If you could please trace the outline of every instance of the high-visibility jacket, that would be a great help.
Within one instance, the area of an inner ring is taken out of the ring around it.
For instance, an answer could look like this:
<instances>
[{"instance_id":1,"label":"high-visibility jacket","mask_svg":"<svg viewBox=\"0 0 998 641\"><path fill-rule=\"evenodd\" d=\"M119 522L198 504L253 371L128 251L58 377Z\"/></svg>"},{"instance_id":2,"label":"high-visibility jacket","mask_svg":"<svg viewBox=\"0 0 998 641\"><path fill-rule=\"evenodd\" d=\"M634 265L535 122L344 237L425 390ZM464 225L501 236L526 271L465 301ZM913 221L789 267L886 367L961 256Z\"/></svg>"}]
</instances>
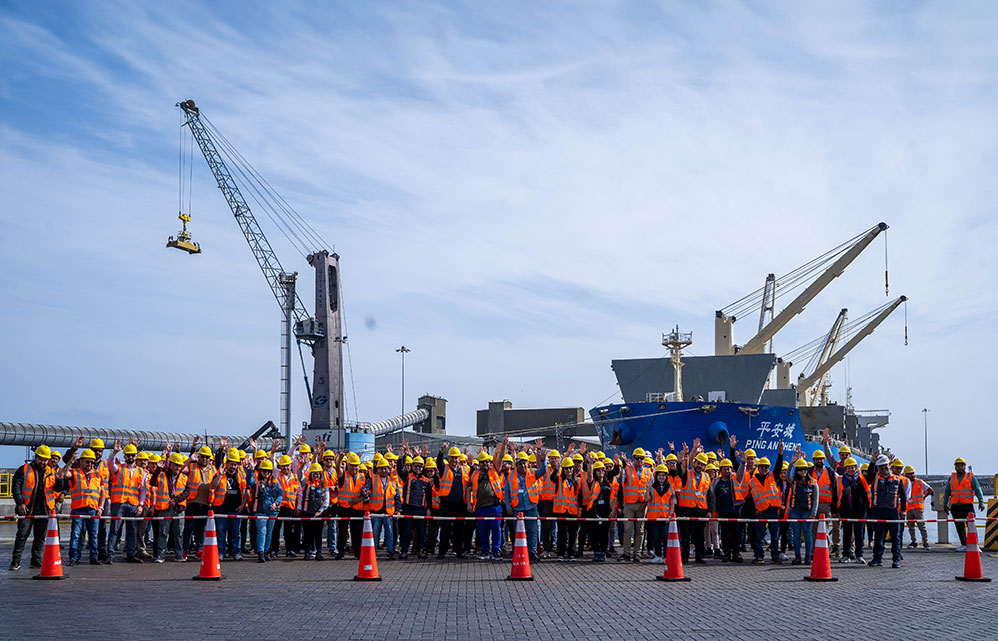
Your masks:
<instances>
[{"instance_id":1,"label":"high-visibility jacket","mask_svg":"<svg viewBox=\"0 0 998 641\"><path fill-rule=\"evenodd\" d=\"M179 473L175 482L174 493L174 499L177 504L176 510L179 512L185 511L187 500L187 494L188 474L184 472Z\"/></svg>"},{"instance_id":2,"label":"high-visibility jacket","mask_svg":"<svg viewBox=\"0 0 998 641\"><path fill-rule=\"evenodd\" d=\"M628 465L621 472L622 478L620 482L623 490L623 501L626 505L645 501L645 494L652 479L652 472L650 468L642 467L641 473L635 473L632 465Z\"/></svg>"},{"instance_id":3,"label":"high-visibility jacket","mask_svg":"<svg viewBox=\"0 0 998 641\"><path fill-rule=\"evenodd\" d=\"M556 514L568 514L574 516L578 516L578 503L579 485L578 481L571 481L559 477L558 482L559 489L553 500L553 512Z\"/></svg>"},{"instance_id":4,"label":"high-visibility jacket","mask_svg":"<svg viewBox=\"0 0 998 641\"><path fill-rule=\"evenodd\" d=\"M755 504L756 511L763 511L772 508L779 508L781 505L781 497L772 474L767 474L763 483L754 474L750 481L750 494Z\"/></svg>"},{"instance_id":5,"label":"high-visibility jacket","mask_svg":"<svg viewBox=\"0 0 998 641\"><path fill-rule=\"evenodd\" d=\"M750 490L750 483L752 475L750 471L746 468L740 478L736 473L732 475L735 497L735 501L744 501L749 494Z\"/></svg>"},{"instance_id":6,"label":"high-visibility jacket","mask_svg":"<svg viewBox=\"0 0 998 641\"><path fill-rule=\"evenodd\" d=\"M902 486L901 477L890 473L888 477L884 478L881 474L877 473L872 484L871 491L872 496L871 507L898 509L898 489ZM879 486L883 484L886 485L885 495L884 499L888 504L880 504Z\"/></svg>"},{"instance_id":7,"label":"high-visibility jacket","mask_svg":"<svg viewBox=\"0 0 998 641\"><path fill-rule=\"evenodd\" d=\"M146 488L145 495L145 507L148 509L155 509L155 489L152 484L152 474L147 470L143 478L143 484Z\"/></svg>"},{"instance_id":8,"label":"high-visibility jacket","mask_svg":"<svg viewBox=\"0 0 998 641\"><path fill-rule=\"evenodd\" d=\"M545 467L545 473L543 476L541 484L540 497L539 497L541 501L553 501L555 495L557 491L557 483L550 480L551 466L549 465Z\"/></svg>"},{"instance_id":9,"label":"high-visibility jacket","mask_svg":"<svg viewBox=\"0 0 998 641\"><path fill-rule=\"evenodd\" d=\"M441 504L440 493L439 488L438 488L431 484L431 509L440 509Z\"/></svg>"},{"instance_id":10,"label":"high-visibility jacket","mask_svg":"<svg viewBox=\"0 0 998 641\"><path fill-rule=\"evenodd\" d=\"M185 486L185 500L193 499L197 495L200 485L205 484L210 484L214 477L216 470L210 462L203 470L198 465L193 465L186 481ZM209 491L209 503L212 496Z\"/></svg>"},{"instance_id":11,"label":"high-visibility jacket","mask_svg":"<svg viewBox=\"0 0 998 641\"><path fill-rule=\"evenodd\" d=\"M71 481L72 485L70 493L72 510L85 508L100 509L99 501L102 488L101 478L97 471L93 469L86 473L77 468L72 470Z\"/></svg>"},{"instance_id":12,"label":"high-visibility jacket","mask_svg":"<svg viewBox=\"0 0 998 641\"><path fill-rule=\"evenodd\" d=\"M224 469L219 473L220 479L219 486L212 491L211 506L220 506L223 504L227 490L227 483L228 475ZM240 505L242 504L246 491L246 483L245 468L241 467L237 467L237 481L241 498Z\"/></svg>"},{"instance_id":13,"label":"high-visibility jacket","mask_svg":"<svg viewBox=\"0 0 998 641\"><path fill-rule=\"evenodd\" d=\"M139 506L140 490L144 479L145 471L137 467L130 468L119 463L116 472L111 476L110 495L110 502L135 506Z\"/></svg>"},{"instance_id":14,"label":"high-visibility jacket","mask_svg":"<svg viewBox=\"0 0 998 641\"><path fill-rule=\"evenodd\" d=\"M525 483L528 499L535 504L539 502L542 492L542 485L538 483L535 475L533 469L528 469L525 475ZM519 507L519 473L514 469L508 477L511 493L509 499L510 505L514 508Z\"/></svg>"},{"instance_id":15,"label":"high-visibility jacket","mask_svg":"<svg viewBox=\"0 0 998 641\"><path fill-rule=\"evenodd\" d=\"M831 476L827 468L823 464L821 471L816 476L816 482L818 486L819 502L821 504L831 503L832 499L832 495Z\"/></svg>"},{"instance_id":16,"label":"high-visibility jacket","mask_svg":"<svg viewBox=\"0 0 998 641\"><path fill-rule=\"evenodd\" d=\"M845 489L843 479L843 475L839 475L836 479L837 494L840 507L842 506ZM859 474L858 479L859 482L866 492L869 505L871 502L871 490L868 482L863 474Z\"/></svg>"},{"instance_id":17,"label":"high-visibility jacket","mask_svg":"<svg viewBox=\"0 0 998 641\"><path fill-rule=\"evenodd\" d=\"M795 480L788 482L788 490L786 496L786 504L784 508L795 509L795 500L798 486L803 485ZM807 501L806 508L809 512L813 508L814 496L814 491L807 491L806 494ZM810 488L812 487L809 482L805 487ZM819 497L820 495L820 487L819 489Z\"/></svg>"},{"instance_id":18,"label":"high-visibility jacket","mask_svg":"<svg viewBox=\"0 0 998 641\"><path fill-rule=\"evenodd\" d=\"M349 508L355 508L354 503L358 502L365 484L366 480L365 476L360 473L352 475L347 471L341 476L338 491L338 502L340 507ZM363 509L363 504L359 502L356 509Z\"/></svg>"},{"instance_id":19,"label":"high-visibility jacket","mask_svg":"<svg viewBox=\"0 0 998 641\"><path fill-rule=\"evenodd\" d=\"M323 468L323 481L329 495L329 503L331 506L337 503L338 490L337 483L337 475L335 469Z\"/></svg>"},{"instance_id":20,"label":"high-visibility jacket","mask_svg":"<svg viewBox=\"0 0 998 641\"><path fill-rule=\"evenodd\" d=\"M32 463L26 463L23 467L24 480L22 497L25 505L30 509L33 504L33 498L37 483L37 475ZM42 473L43 477L42 488L44 494L46 506L48 510L53 510L55 506L55 494L54 490L55 478L53 471L48 465L45 465Z\"/></svg>"},{"instance_id":21,"label":"high-visibility jacket","mask_svg":"<svg viewBox=\"0 0 998 641\"><path fill-rule=\"evenodd\" d=\"M153 502L153 509L157 511L165 510L169 508L170 497L169 490L169 481L167 472L164 470L158 474L153 493L154 497Z\"/></svg>"},{"instance_id":22,"label":"high-visibility jacket","mask_svg":"<svg viewBox=\"0 0 998 641\"><path fill-rule=\"evenodd\" d=\"M97 471L101 479L102 484L107 492L109 486L109 482L110 472L106 460L101 459L94 469Z\"/></svg>"},{"instance_id":23,"label":"high-visibility jacket","mask_svg":"<svg viewBox=\"0 0 998 641\"><path fill-rule=\"evenodd\" d=\"M916 478L911 480L910 495L907 506L907 510L923 510L924 508L926 483L920 479Z\"/></svg>"},{"instance_id":24,"label":"high-visibility jacket","mask_svg":"<svg viewBox=\"0 0 998 641\"><path fill-rule=\"evenodd\" d=\"M692 470L687 470L687 483L677 492L678 506L685 508L692 508L707 509L707 495L710 485L710 478L706 472L701 472L698 479L696 473Z\"/></svg>"},{"instance_id":25,"label":"high-visibility jacket","mask_svg":"<svg viewBox=\"0 0 998 641\"><path fill-rule=\"evenodd\" d=\"M445 465L440 478L440 496L445 497L450 494L454 478L454 473L450 465ZM462 484L462 488L468 488L468 468L464 466L459 466Z\"/></svg>"},{"instance_id":26,"label":"high-visibility jacket","mask_svg":"<svg viewBox=\"0 0 998 641\"><path fill-rule=\"evenodd\" d=\"M660 494L654 486L651 487L651 499L648 504L646 518L651 519L668 519L671 513L670 503L673 495L672 485L667 483L665 495ZM704 478L708 475L703 474Z\"/></svg>"},{"instance_id":27,"label":"high-visibility jacket","mask_svg":"<svg viewBox=\"0 0 998 641\"><path fill-rule=\"evenodd\" d=\"M300 487L300 483L297 476L293 473L279 475L278 481L282 492L282 500L279 507L286 507L292 509L297 508L298 498L298 492Z\"/></svg>"},{"instance_id":28,"label":"high-visibility jacket","mask_svg":"<svg viewBox=\"0 0 998 641\"><path fill-rule=\"evenodd\" d=\"M382 513L393 515L395 512L395 499L397 491L397 486L391 477L383 477L376 475L372 481L372 488L369 501L365 505L365 509L371 512Z\"/></svg>"},{"instance_id":29,"label":"high-visibility jacket","mask_svg":"<svg viewBox=\"0 0 998 641\"><path fill-rule=\"evenodd\" d=\"M952 472L949 479L950 499L950 504L973 504L975 499L975 495L972 482L973 476L971 472L965 472L962 479L958 479L956 472Z\"/></svg>"},{"instance_id":30,"label":"high-visibility jacket","mask_svg":"<svg viewBox=\"0 0 998 641\"><path fill-rule=\"evenodd\" d=\"M611 506L611 510L616 510L618 507L618 495L620 487L619 482L615 476L610 485L611 491L610 498Z\"/></svg>"},{"instance_id":31,"label":"high-visibility jacket","mask_svg":"<svg viewBox=\"0 0 998 641\"><path fill-rule=\"evenodd\" d=\"M490 465L487 469L488 473L488 479L497 500L501 504L504 498L501 475ZM481 471L480 469L476 469L471 475L470 482L470 506L473 511L477 506L477 494Z\"/></svg>"}]
</instances>

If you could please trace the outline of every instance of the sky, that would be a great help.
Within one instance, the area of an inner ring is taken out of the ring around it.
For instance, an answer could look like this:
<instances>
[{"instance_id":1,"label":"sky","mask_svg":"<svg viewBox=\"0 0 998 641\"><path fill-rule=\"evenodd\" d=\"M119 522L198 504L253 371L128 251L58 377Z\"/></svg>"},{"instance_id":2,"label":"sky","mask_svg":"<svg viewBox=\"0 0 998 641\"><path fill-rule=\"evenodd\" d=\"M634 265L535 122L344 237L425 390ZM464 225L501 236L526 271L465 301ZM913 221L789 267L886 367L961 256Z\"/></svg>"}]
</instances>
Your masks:
<instances>
[{"instance_id":1,"label":"sky","mask_svg":"<svg viewBox=\"0 0 998 641\"><path fill-rule=\"evenodd\" d=\"M232 143L340 254L349 351L346 363L348 420L375 421L401 413L399 346L407 346L404 408L411 411L422 393L448 398L448 431L473 434L476 410L506 398L516 407L595 406L620 399L610 360L662 356L661 333L677 325L695 337L689 355L712 354L714 312L760 286L768 272L785 273L879 222L886 221L891 298L884 293L884 241L879 239L775 338L775 352L783 354L827 331L840 307L857 317L902 293L911 300L832 371L831 400L845 402L848 385L856 408L892 411L881 441L923 471L923 408L928 408L930 473L943 473L954 458L996 450L987 396L995 387L996 258L995 163L998 152L998 6L966 2L958 13L935 3L459 3L90 3L0 2L0 221L0 421L244 435L279 414L280 312L204 162L194 158L190 230L205 252L193 257L164 246L177 231L180 100L192 98ZM299 292L311 288L311 268L268 221L261 221L286 269L299 271ZM309 418L300 369L295 372L293 425ZM735 325L735 341L742 344L754 334L751 318ZM2 448L0 466L20 460L24 449Z\"/></svg>"}]
</instances>

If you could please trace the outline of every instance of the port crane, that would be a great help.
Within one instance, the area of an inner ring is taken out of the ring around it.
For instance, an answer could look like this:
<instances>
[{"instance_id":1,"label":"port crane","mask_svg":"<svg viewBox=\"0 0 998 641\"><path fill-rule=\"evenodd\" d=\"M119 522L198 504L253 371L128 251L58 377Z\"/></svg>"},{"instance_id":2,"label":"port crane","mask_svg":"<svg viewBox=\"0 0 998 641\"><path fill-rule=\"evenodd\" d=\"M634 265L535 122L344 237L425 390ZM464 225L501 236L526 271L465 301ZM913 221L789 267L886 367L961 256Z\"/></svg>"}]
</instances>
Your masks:
<instances>
[{"instance_id":1,"label":"port crane","mask_svg":"<svg viewBox=\"0 0 998 641\"><path fill-rule=\"evenodd\" d=\"M345 446L343 411L342 347L347 338L341 334L339 255L316 246L326 245L320 236L270 186L201 112L192 99L176 103L184 115L183 127L187 128L202 153L282 312L281 383L281 429L286 443L290 441L292 336L298 342L300 356L302 343L309 346L313 357L313 382L310 390L307 375L305 381L311 404L310 428L332 432L331 446L341 448ZM271 218L315 270L315 315L309 313L296 290L297 273L284 269L241 191L236 176L240 178L257 203ZM170 237L166 245L193 254L201 253L201 247L192 240L187 228L191 215L181 212L182 230L176 239ZM181 194L183 190L184 171L181 166Z\"/></svg>"},{"instance_id":2,"label":"port crane","mask_svg":"<svg viewBox=\"0 0 998 641\"><path fill-rule=\"evenodd\" d=\"M752 354L761 352L768 347L772 350L772 338L796 316L826 287L848 267L880 234L888 229L888 225L882 222L869 229L783 276L777 279L771 273L767 278L764 286L715 313L715 355ZM737 349L733 341L733 326L738 317L757 308L761 309L758 333ZM779 313L774 315L776 299L803 286L803 290ZM766 322L767 312L770 318Z\"/></svg>"}]
</instances>

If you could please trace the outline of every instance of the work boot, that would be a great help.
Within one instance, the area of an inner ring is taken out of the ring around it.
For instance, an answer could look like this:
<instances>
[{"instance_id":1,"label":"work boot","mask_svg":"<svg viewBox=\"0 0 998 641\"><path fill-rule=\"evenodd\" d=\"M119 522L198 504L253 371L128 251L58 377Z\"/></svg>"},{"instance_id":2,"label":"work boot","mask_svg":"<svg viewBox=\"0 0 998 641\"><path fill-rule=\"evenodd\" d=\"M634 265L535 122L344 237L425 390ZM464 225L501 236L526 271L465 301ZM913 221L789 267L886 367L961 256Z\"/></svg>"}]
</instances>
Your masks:
<instances>
[{"instance_id":1,"label":"work boot","mask_svg":"<svg viewBox=\"0 0 998 641\"><path fill-rule=\"evenodd\" d=\"M839 546L834 544L831 547L830 551L830 555L834 556L839 554Z\"/></svg>"},{"instance_id":2,"label":"work boot","mask_svg":"<svg viewBox=\"0 0 998 641\"><path fill-rule=\"evenodd\" d=\"M314 558L314 560L318 561L322 561L324 560L324 556L321 552L317 552Z\"/></svg>"},{"instance_id":3,"label":"work boot","mask_svg":"<svg viewBox=\"0 0 998 641\"><path fill-rule=\"evenodd\" d=\"M21 567L20 562L12 561L9 567L9 571L19 571Z\"/></svg>"},{"instance_id":4,"label":"work boot","mask_svg":"<svg viewBox=\"0 0 998 641\"><path fill-rule=\"evenodd\" d=\"M265 555L261 553L262 554L258 554L258 563L265 563L266 561Z\"/></svg>"}]
</instances>

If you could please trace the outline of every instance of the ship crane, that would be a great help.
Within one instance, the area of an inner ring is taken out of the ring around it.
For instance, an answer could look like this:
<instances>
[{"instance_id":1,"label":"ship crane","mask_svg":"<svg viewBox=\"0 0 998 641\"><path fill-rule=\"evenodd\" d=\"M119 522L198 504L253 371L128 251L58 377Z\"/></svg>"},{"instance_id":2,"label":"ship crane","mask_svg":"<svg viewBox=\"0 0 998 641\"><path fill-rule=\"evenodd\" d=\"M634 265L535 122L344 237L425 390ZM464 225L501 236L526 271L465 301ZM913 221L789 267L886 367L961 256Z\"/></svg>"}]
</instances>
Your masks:
<instances>
[{"instance_id":1,"label":"ship crane","mask_svg":"<svg viewBox=\"0 0 998 641\"><path fill-rule=\"evenodd\" d=\"M815 368L809 373L802 372L798 379L797 387L798 405L805 406L820 404L827 404L827 395L824 389L827 385L826 377L831 368L842 360L864 339L871 334L894 311L908 299L905 295L900 297L872 311L855 321L844 323L845 309L841 312L831 330L825 337L821 337L785 356L784 361L791 363L793 358L806 353L817 342L821 343L820 355ZM852 336L842 347L833 352L835 345L844 336Z\"/></svg>"},{"instance_id":2,"label":"ship crane","mask_svg":"<svg viewBox=\"0 0 998 641\"><path fill-rule=\"evenodd\" d=\"M335 436L330 443L333 448L345 447L343 411L342 364L342 346L347 337L341 335L340 310L340 289L338 256L324 249L314 249L326 245L316 231L282 199L204 115L191 99L176 103L185 116L183 126L187 127L205 159L265 278L282 311L281 390L281 429L286 443L290 440L291 392L290 380L292 335L300 344L309 345L314 359L313 389L309 390L307 375L305 380L312 410L310 428L332 431ZM284 269L237 184L236 175L240 178L258 207L266 213L315 270L315 315L309 314L296 291L296 273ZM185 225L191 220L189 214L180 214L185 227L176 240L171 237L167 245L192 253L200 253L200 247L191 241ZM181 202L184 194L183 144L181 150Z\"/></svg>"},{"instance_id":3,"label":"ship crane","mask_svg":"<svg viewBox=\"0 0 998 641\"><path fill-rule=\"evenodd\" d=\"M815 371L825 363L836 348L845 328L848 310L843 308L836 317L831 328L826 334L787 354L780 359L780 365L787 369L787 381L789 381L789 369L796 360L807 357L807 362L801 370L801 379ZM827 371L817 382L813 388L804 388L798 383L798 394L802 399L799 405L827 405L827 388L830 384ZM780 388L790 388L788 383Z\"/></svg>"},{"instance_id":4,"label":"ship crane","mask_svg":"<svg viewBox=\"0 0 998 641\"><path fill-rule=\"evenodd\" d=\"M796 316L826 287L837 277L867 248L880 233L888 230L888 225L882 222L877 225L832 249L806 264L777 279L767 278L764 287L749 294L716 313L715 324L715 354L722 355L761 353L770 344L774 336ZM746 314L760 308L760 328L756 335L739 348L735 348L733 340L733 325L739 316ZM776 299L786 295L801 287L805 288L784 309L772 317ZM772 318L765 323L767 310Z\"/></svg>"}]
</instances>

